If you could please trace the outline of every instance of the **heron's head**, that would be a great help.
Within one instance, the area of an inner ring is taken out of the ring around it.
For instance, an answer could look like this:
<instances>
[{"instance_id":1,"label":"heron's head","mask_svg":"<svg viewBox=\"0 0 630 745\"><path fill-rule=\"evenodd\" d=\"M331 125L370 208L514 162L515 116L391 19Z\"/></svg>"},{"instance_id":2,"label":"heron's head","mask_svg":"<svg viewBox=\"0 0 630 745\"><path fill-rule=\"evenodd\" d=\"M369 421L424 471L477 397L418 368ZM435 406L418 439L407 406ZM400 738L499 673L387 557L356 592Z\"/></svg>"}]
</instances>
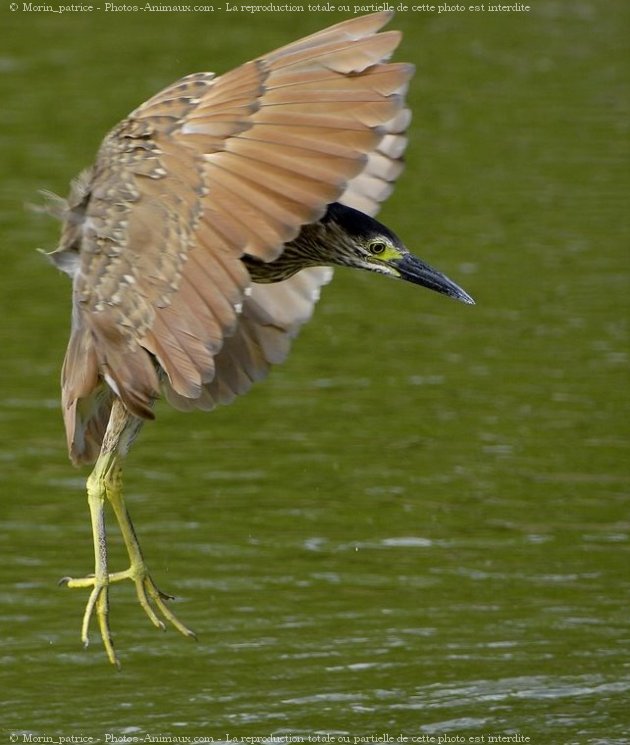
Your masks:
<instances>
[{"instance_id":1,"label":"heron's head","mask_svg":"<svg viewBox=\"0 0 630 745\"><path fill-rule=\"evenodd\" d=\"M392 231L376 220L357 210L335 203L330 206L322 221L331 234L330 246L334 246L335 254L333 263L363 269L411 282L470 304L474 304L474 300L462 289L450 279L412 254Z\"/></svg>"}]
</instances>

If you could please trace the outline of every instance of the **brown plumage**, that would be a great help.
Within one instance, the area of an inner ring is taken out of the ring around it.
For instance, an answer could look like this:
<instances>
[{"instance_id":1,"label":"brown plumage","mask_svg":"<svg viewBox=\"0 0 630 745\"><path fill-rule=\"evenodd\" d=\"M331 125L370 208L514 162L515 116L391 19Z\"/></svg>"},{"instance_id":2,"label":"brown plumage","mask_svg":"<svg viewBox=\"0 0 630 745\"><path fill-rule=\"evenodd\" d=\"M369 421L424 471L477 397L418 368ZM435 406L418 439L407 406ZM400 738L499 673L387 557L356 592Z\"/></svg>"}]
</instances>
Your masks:
<instances>
[{"instance_id":1,"label":"brown plumage","mask_svg":"<svg viewBox=\"0 0 630 745\"><path fill-rule=\"evenodd\" d=\"M310 268L279 284L253 286L241 259L244 253L270 262L299 233L301 226L318 220L334 200L373 215L400 171L408 119L402 98L413 67L385 62L400 41L399 32L377 33L391 15L381 13L349 20L251 61L219 77L207 72L186 76L141 105L107 135L98 153L95 165L76 183L67 205L64 234L53 259L75 277L73 327L62 375L63 407L70 456L76 463L93 462L98 454L114 395L118 395L131 414L149 419L161 386L154 359L163 373L162 387L168 400L179 409L210 408L246 391L275 362L283 360L290 340L310 315L320 286L329 279L330 269Z\"/></svg>"},{"instance_id":2,"label":"brown plumage","mask_svg":"<svg viewBox=\"0 0 630 745\"><path fill-rule=\"evenodd\" d=\"M122 461L160 392L179 409L208 409L231 401L264 376L271 364L281 363L301 326L309 319L322 285L329 281L333 265L350 266L406 280L471 303L472 299L451 281L410 253L393 232L372 218L400 172L410 116L403 99L413 67L387 61L401 39L398 32L378 33L391 14L377 13L343 22L243 65L220 77L201 72L181 79L140 106L105 136L93 167L76 181L63 211L64 225L59 248L51 254L53 261L73 278L72 332L62 372L62 403L70 455L75 463L96 463L87 483L95 553L95 574L65 581L69 587L91 589L83 619L82 638L87 645L89 624L95 614L109 659L118 665L109 627L108 588L114 582L131 578L143 608L156 627L165 627L158 613L188 637L194 635L172 613L150 576L122 496ZM130 559L128 570L109 572L104 513L106 499L113 509Z\"/></svg>"}]
</instances>

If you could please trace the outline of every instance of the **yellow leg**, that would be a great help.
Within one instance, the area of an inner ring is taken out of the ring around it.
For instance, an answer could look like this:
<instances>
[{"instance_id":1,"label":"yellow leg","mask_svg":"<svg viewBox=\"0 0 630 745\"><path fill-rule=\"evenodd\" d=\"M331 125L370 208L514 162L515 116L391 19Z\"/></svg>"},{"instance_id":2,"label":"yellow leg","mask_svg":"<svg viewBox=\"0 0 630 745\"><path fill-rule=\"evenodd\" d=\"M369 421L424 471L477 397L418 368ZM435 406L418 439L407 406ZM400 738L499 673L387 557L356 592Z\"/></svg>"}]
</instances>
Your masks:
<instances>
[{"instance_id":1,"label":"yellow leg","mask_svg":"<svg viewBox=\"0 0 630 745\"><path fill-rule=\"evenodd\" d=\"M105 455L100 456L94 469L87 482L88 501L91 518L95 559L95 572L93 576L76 579L65 577L60 581L71 588L92 588L83 617L81 638L86 648L89 643L89 623L95 611L98 620L100 632L109 661L120 668L120 664L115 652L109 622L109 610L108 587L110 581L107 558L107 541L104 516L104 502L106 495L105 481L107 470L112 454L106 459Z\"/></svg>"},{"instance_id":2,"label":"yellow leg","mask_svg":"<svg viewBox=\"0 0 630 745\"><path fill-rule=\"evenodd\" d=\"M185 636L196 638L194 632L184 625L164 602L173 597L160 591L149 575L136 533L125 505L122 492L122 469L118 466L114 475L107 485L107 495L117 519L130 560L130 567L125 571L110 575L110 581L117 581L128 578L135 583L137 595L140 603L151 621L160 629L165 630L165 625L159 618L151 604L151 600L163 617Z\"/></svg>"},{"instance_id":3,"label":"yellow leg","mask_svg":"<svg viewBox=\"0 0 630 745\"><path fill-rule=\"evenodd\" d=\"M168 607L165 601L172 598L159 590L149 575L135 531L124 502L122 491L122 470L121 461L129 442L122 439L131 420L118 401L114 408L101 453L87 482L88 500L92 524L95 558L95 574L81 578L64 577L61 581L71 588L92 588L84 613L81 637L87 647L89 625L94 613L97 617L101 635L109 661L120 668L120 664L114 649L109 622L109 584L128 579L134 582L139 602L153 624L164 631L165 627L156 610L179 631L186 636L196 638L194 633L183 624ZM108 569L104 508L105 498L109 501L116 516L129 557L130 565L126 571L110 573Z\"/></svg>"}]
</instances>

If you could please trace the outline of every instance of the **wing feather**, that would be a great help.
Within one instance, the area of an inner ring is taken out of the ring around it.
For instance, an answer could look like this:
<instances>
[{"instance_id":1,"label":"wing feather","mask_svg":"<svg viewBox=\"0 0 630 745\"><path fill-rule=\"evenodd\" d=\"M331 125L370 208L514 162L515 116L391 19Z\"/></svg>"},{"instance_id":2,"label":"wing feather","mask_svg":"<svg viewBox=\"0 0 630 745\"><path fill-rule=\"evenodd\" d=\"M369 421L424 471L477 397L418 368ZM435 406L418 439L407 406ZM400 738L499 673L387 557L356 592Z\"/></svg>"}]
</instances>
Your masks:
<instances>
[{"instance_id":1,"label":"wing feather","mask_svg":"<svg viewBox=\"0 0 630 745\"><path fill-rule=\"evenodd\" d=\"M280 364L287 356L291 343L301 328L311 317L322 287L332 279L332 269L325 267L316 267L303 270L287 280L269 285L253 285L251 294L245 298L238 325L234 334L226 339L220 352L215 358L215 374L213 380L204 385L204 390L200 397L193 401L175 395L171 386L164 391L170 403L177 408L184 410L195 408L210 410L217 406L231 403L235 397L248 391L253 384L266 376L272 364Z\"/></svg>"},{"instance_id":2,"label":"wing feather","mask_svg":"<svg viewBox=\"0 0 630 745\"><path fill-rule=\"evenodd\" d=\"M400 172L407 118L404 97L412 66L387 61L401 39L398 32L378 32L392 15L384 12L345 21L292 43L218 77L200 72L183 78L142 104L106 136L80 198L71 203L60 252L79 252L79 268L75 277L75 322L64 370L64 406L69 445L74 459L91 459L100 428L76 412L89 410L100 424L111 398L101 393L98 405L86 406L107 379L132 413L149 417L158 386L153 357L160 363L167 396L175 406L210 408L244 392L287 354L290 341L311 314L321 286L331 277L329 269L308 269L276 285L250 285L250 278L239 257L246 253L269 262L277 257L304 225L320 218L332 201L363 205L372 215Z\"/></svg>"}]
</instances>

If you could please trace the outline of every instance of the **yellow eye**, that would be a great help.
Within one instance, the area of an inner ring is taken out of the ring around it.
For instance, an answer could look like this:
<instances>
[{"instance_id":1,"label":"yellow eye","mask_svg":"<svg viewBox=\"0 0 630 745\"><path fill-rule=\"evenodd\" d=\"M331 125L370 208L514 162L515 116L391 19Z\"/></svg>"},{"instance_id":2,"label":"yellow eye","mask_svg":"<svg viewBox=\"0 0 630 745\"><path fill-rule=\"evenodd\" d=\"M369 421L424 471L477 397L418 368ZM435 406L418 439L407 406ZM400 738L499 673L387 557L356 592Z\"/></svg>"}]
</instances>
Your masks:
<instances>
[{"instance_id":1,"label":"yellow eye","mask_svg":"<svg viewBox=\"0 0 630 745\"><path fill-rule=\"evenodd\" d=\"M374 255L379 255L384 253L387 247L385 243L381 241L374 241L369 244L369 248L370 252Z\"/></svg>"}]
</instances>

